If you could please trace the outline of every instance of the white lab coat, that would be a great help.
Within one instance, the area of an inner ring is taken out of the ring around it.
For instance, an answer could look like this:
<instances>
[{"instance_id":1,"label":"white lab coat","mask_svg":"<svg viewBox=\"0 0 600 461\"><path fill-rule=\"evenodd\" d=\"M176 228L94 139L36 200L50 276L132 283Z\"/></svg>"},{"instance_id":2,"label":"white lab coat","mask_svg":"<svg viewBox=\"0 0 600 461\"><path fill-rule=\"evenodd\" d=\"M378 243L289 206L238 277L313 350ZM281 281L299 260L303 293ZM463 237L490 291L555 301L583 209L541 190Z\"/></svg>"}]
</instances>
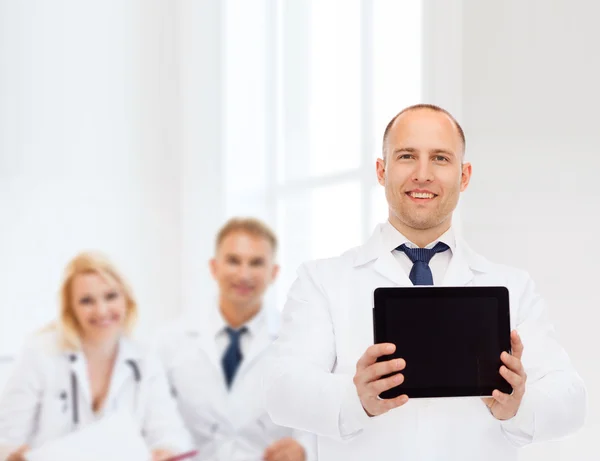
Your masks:
<instances>
[{"instance_id":1,"label":"white lab coat","mask_svg":"<svg viewBox=\"0 0 600 461\"><path fill-rule=\"evenodd\" d=\"M150 449L161 448L173 450L177 453L186 451L193 447L191 439L177 410L176 403L170 394L167 380L159 358L127 339L121 339L107 397L100 413L95 415L92 409L90 386L85 358L81 352L66 352L59 348L56 331L47 331L34 336L21 353L0 398L0 461L22 443L35 448L48 441L53 440L115 411L129 411L134 417ZM76 397L79 425L74 425L72 371L76 379ZM139 382L135 378L135 371L128 362L133 359L139 372Z\"/></svg>"},{"instance_id":2,"label":"white lab coat","mask_svg":"<svg viewBox=\"0 0 600 461\"><path fill-rule=\"evenodd\" d=\"M316 440L314 436L274 424L266 412L262 391L262 381L267 362L265 358L269 348L276 336L279 323L279 312L272 310L260 313L266 317L256 332L228 391L221 363L221 354L217 350L214 332L220 314L216 305L204 314L187 315L168 328L159 341L159 350L182 415L199 451L198 461L262 461L265 449L272 443L284 437L293 437L306 449L308 461L313 461L316 448Z\"/></svg>"},{"instance_id":3,"label":"white lab coat","mask_svg":"<svg viewBox=\"0 0 600 461\"><path fill-rule=\"evenodd\" d=\"M527 389L517 416L505 422L496 421L480 398L412 399L405 405L378 417L369 418L364 412L352 381L358 359L373 342L373 290L378 287L411 286L409 278L391 252L383 246L380 224L366 244L351 250L339 257L307 263L301 266L284 308L282 329L273 349L274 361L265 383L267 408L274 422L317 433L319 461L362 461L366 460L395 461L505 461L517 459L517 448L533 441L544 441L567 435L581 427L585 419L586 393L583 382L571 366L568 356L556 340L554 330L547 318L544 302L535 291L531 280L525 272L490 262L474 252L459 238L442 286L507 286L510 293L511 327L519 330L524 346L523 362L528 374Z\"/></svg>"}]
</instances>

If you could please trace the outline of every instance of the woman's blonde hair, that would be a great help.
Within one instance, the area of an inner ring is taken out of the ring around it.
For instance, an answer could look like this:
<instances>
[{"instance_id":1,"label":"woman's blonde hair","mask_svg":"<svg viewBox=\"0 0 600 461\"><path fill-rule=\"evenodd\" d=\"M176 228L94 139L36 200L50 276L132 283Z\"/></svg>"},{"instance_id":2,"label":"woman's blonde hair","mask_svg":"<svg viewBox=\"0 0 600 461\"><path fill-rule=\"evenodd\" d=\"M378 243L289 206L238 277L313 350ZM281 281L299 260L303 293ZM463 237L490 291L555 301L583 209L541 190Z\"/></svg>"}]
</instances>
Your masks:
<instances>
[{"instance_id":1,"label":"woman's blonde hair","mask_svg":"<svg viewBox=\"0 0 600 461\"><path fill-rule=\"evenodd\" d=\"M136 322L138 314L137 304L130 287L124 278L106 256L98 252L82 252L73 258L68 264L65 269L59 296L60 300L59 315L56 326L59 334L59 343L62 348L69 350L78 350L81 346L80 327L74 313L72 302L72 289L73 281L78 274L97 274L109 282L116 281L122 293L126 300L127 306L125 322L125 335L131 334Z\"/></svg>"}]
</instances>

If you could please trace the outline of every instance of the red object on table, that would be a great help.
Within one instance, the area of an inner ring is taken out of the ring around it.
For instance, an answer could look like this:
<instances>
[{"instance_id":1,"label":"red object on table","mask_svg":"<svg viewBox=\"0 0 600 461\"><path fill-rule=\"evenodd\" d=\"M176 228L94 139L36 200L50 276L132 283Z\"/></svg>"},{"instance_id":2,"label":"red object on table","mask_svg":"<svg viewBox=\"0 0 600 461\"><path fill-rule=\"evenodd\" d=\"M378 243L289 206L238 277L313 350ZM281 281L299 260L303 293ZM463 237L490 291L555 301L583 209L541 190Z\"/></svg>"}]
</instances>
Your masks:
<instances>
[{"instance_id":1,"label":"red object on table","mask_svg":"<svg viewBox=\"0 0 600 461\"><path fill-rule=\"evenodd\" d=\"M197 450L193 450L193 451L186 452L169 458L164 461L180 461L186 459L191 458L197 455L198 451Z\"/></svg>"}]
</instances>

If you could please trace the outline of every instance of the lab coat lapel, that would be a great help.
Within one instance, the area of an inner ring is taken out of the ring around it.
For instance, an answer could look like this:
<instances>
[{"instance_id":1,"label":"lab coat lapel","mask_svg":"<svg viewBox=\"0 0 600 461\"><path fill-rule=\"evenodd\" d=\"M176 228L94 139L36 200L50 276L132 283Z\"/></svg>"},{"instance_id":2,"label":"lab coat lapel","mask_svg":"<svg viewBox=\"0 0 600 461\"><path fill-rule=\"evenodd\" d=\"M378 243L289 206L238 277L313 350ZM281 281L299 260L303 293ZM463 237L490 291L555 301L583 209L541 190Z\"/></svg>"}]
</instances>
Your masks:
<instances>
[{"instance_id":1,"label":"lab coat lapel","mask_svg":"<svg viewBox=\"0 0 600 461\"><path fill-rule=\"evenodd\" d=\"M485 273L491 271L490 263L484 258L473 251L462 238L456 236L456 247L445 275L442 286L467 286L473 284L475 276L479 273Z\"/></svg>"},{"instance_id":2,"label":"lab coat lapel","mask_svg":"<svg viewBox=\"0 0 600 461\"><path fill-rule=\"evenodd\" d=\"M410 279L396 259L394 257L391 251L383 251L374 263L373 268L375 271L395 284L401 286L412 286Z\"/></svg>"},{"instance_id":3,"label":"lab coat lapel","mask_svg":"<svg viewBox=\"0 0 600 461\"><path fill-rule=\"evenodd\" d=\"M470 283L474 276L473 272L471 269L463 251L457 244L457 246L448 266L446 273L442 282L442 286L465 286Z\"/></svg>"},{"instance_id":4,"label":"lab coat lapel","mask_svg":"<svg viewBox=\"0 0 600 461\"><path fill-rule=\"evenodd\" d=\"M262 354L272 343L277 337L278 322L277 319L277 313L267 309L267 310L258 315L264 315L263 321L254 333L256 337L253 337L248 351L244 356L239 369L236 374L236 379L240 379L251 367L254 361L258 359Z\"/></svg>"},{"instance_id":5,"label":"lab coat lapel","mask_svg":"<svg viewBox=\"0 0 600 461\"><path fill-rule=\"evenodd\" d=\"M215 337L211 334L204 333L200 333L198 337L198 341L200 349L199 352L205 351L204 352L212 365L221 373L223 367L221 362L222 358L217 349Z\"/></svg>"},{"instance_id":6,"label":"lab coat lapel","mask_svg":"<svg viewBox=\"0 0 600 461\"><path fill-rule=\"evenodd\" d=\"M191 312L187 314L184 319L186 323L184 332L189 342L187 346L188 350L182 352L183 354L196 357L203 354L217 371L220 376L222 372L222 354L218 352L216 340L216 335L225 324L220 315L218 303L215 299L208 308L202 312Z\"/></svg>"},{"instance_id":7,"label":"lab coat lapel","mask_svg":"<svg viewBox=\"0 0 600 461\"><path fill-rule=\"evenodd\" d=\"M189 327L185 333L188 337L192 345L193 350L187 351L186 354L188 353L193 355L204 354L212 366L216 368L219 373L222 371L221 357L217 350L216 339L210 328L206 331L202 331L198 328L194 327Z\"/></svg>"},{"instance_id":8,"label":"lab coat lapel","mask_svg":"<svg viewBox=\"0 0 600 461\"><path fill-rule=\"evenodd\" d=\"M399 286L412 286L410 279L393 255L391 250L384 247L382 239L382 232L383 224L379 224L367 242L359 248L357 255L354 261L354 267L358 267L373 261L375 261L372 267L374 271L388 280Z\"/></svg>"},{"instance_id":9,"label":"lab coat lapel","mask_svg":"<svg viewBox=\"0 0 600 461\"><path fill-rule=\"evenodd\" d=\"M252 342L248 352L244 357L238 371L237 371L235 379L241 379L252 366L253 362L257 360L266 349L276 338L267 333L264 328L261 328L259 332L257 332L258 335Z\"/></svg>"},{"instance_id":10,"label":"lab coat lapel","mask_svg":"<svg viewBox=\"0 0 600 461\"><path fill-rule=\"evenodd\" d=\"M109 390L109 393L107 397L107 402L111 402L115 399L125 382L135 380L135 373L134 366L139 374L141 372L139 362L140 357L138 352L130 341L126 338L122 338L119 343L119 348L113 369ZM131 363L135 364L132 367Z\"/></svg>"}]
</instances>

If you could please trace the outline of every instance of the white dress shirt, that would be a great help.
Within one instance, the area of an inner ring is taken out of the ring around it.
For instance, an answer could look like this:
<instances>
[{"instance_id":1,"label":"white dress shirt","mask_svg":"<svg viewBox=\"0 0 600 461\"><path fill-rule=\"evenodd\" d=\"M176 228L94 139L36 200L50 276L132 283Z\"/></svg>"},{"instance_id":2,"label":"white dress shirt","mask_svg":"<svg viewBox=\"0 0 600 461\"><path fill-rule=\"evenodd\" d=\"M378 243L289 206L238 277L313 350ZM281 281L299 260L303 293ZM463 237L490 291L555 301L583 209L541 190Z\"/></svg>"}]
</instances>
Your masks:
<instances>
[{"instance_id":1,"label":"white dress shirt","mask_svg":"<svg viewBox=\"0 0 600 461\"><path fill-rule=\"evenodd\" d=\"M247 329L240 337L240 347L242 355L242 361L243 363L243 358L250 349L253 341L265 325L265 313L261 309L258 313L242 326L234 329L238 330L244 327ZM219 315L215 315L215 322L210 325L215 337L215 342L218 354L222 358L230 343L230 338L226 330L226 328L230 327L222 315L219 310Z\"/></svg>"},{"instance_id":2,"label":"white dress shirt","mask_svg":"<svg viewBox=\"0 0 600 461\"><path fill-rule=\"evenodd\" d=\"M432 272L434 285L438 285L442 283L456 246L454 230L451 226L442 236L426 246L425 248L430 249L434 247L438 242L443 242L449 246L449 250L435 254L429 262L429 266ZM383 244L391 251L394 257L400 264L408 277L413 265L413 263L405 252L395 249L403 244L410 248L418 248L418 246L411 242L388 222L383 225L382 234Z\"/></svg>"}]
</instances>

